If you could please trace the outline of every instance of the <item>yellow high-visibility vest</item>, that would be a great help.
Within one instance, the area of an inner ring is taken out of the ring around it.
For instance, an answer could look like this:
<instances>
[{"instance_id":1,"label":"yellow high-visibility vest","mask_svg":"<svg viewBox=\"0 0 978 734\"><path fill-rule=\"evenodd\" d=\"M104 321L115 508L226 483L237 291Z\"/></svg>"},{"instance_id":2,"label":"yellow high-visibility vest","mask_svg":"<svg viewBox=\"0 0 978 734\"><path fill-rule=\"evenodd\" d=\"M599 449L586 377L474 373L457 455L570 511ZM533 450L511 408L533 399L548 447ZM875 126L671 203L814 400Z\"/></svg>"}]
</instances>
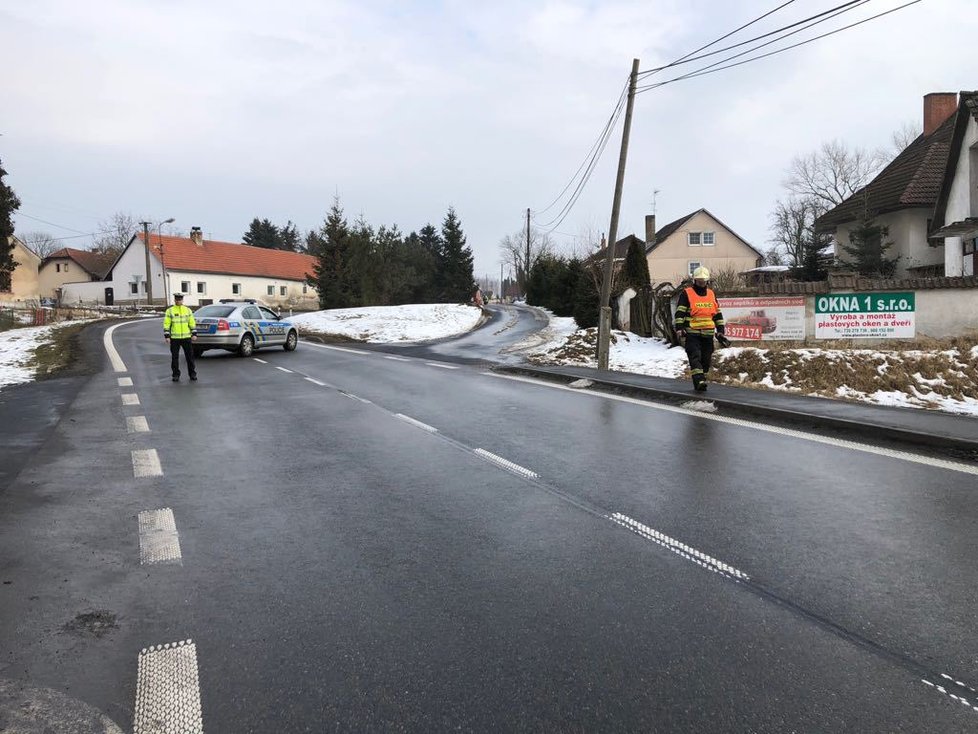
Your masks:
<instances>
[{"instance_id":1,"label":"yellow high-visibility vest","mask_svg":"<svg viewBox=\"0 0 978 734\"><path fill-rule=\"evenodd\" d=\"M175 305L168 308L165 313L163 328L165 336L174 339L185 339L191 337L196 328L196 325L193 313L188 307L181 305Z\"/></svg>"}]
</instances>

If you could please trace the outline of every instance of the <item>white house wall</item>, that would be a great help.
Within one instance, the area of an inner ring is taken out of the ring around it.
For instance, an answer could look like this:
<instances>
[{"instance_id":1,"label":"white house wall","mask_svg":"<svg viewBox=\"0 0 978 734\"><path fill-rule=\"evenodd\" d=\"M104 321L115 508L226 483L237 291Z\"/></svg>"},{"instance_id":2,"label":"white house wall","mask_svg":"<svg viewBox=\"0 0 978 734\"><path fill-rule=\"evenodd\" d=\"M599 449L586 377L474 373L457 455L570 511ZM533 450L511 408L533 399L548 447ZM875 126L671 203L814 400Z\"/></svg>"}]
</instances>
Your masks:
<instances>
[{"instance_id":1,"label":"white house wall","mask_svg":"<svg viewBox=\"0 0 978 734\"><path fill-rule=\"evenodd\" d=\"M978 212L973 191L978 175L971 170L971 164L978 156L972 149L978 146L978 124L973 117L969 117L954 175L949 191L944 224L950 224L971 217L978 216ZM962 237L950 237L945 239L945 270L947 276L972 275L972 272L964 272L964 264L962 254ZM968 269L972 268L973 258L969 258Z\"/></svg>"},{"instance_id":2,"label":"white house wall","mask_svg":"<svg viewBox=\"0 0 978 734\"><path fill-rule=\"evenodd\" d=\"M927 238L927 226L931 213L930 209L917 208L903 210L875 217L876 223L888 228L888 239L894 243L887 253L888 257L900 256L895 277L906 277L908 268L942 264L944 260L944 254L941 248L929 246ZM850 256L842 249L843 245L850 245L850 232L858 223L850 222L837 227L835 235L836 243L835 254L841 261L846 262L851 260Z\"/></svg>"},{"instance_id":3,"label":"white house wall","mask_svg":"<svg viewBox=\"0 0 978 734\"><path fill-rule=\"evenodd\" d=\"M215 302L223 298L251 298L281 309L293 308L302 310L318 308L318 297L316 291L311 287L304 288L303 283L293 280L222 274L167 271L168 287L167 293L181 292L183 281L189 281L189 290L184 297L184 303L189 306L198 306L203 299ZM240 284L242 291L238 294L233 293L233 284ZM204 284L205 293L197 293L198 282ZM281 294L281 287L286 287L286 295ZM274 290L272 295L267 294L270 286Z\"/></svg>"},{"instance_id":4,"label":"white house wall","mask_svg":"<svg viewBox=\"0 0 978 734\"><path fill-rule=\"evenodd\" d=\"M115 302L145 302L146 293L142 283L146 278L145 249L141 240L137 239L127 248L112 270L112 281L104 284L113 287ZM164 295L162 266L156 256L151 256L151 273L154 300L160 299L161 304ZM134 295L130 292L130 285L137 276L140 283L138 294Z\"/></svg>"}]
</instances>

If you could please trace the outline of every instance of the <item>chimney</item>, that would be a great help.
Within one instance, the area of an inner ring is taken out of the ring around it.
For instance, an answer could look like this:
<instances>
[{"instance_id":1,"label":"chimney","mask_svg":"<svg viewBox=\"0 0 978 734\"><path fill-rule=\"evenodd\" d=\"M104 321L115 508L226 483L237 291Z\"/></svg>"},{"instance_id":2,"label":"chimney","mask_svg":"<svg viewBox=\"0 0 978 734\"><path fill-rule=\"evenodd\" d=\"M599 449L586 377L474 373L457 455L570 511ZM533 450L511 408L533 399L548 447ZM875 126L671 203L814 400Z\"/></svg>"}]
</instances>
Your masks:
<instances>
[{"instance_id":1,"label":"chimney","mask_svg":"<svg viewBox=\"0 0 978 734\"><path fill-rule=\"evenodd\" d=\"M651 215L646 215L645 220L645 239L646 245L650 245L655 244L656 238L656 231L655 222L656 218L655 213Z\"/></svg>"},{"instance_id":2,"label":"chimney","mask_svg":"<svg viewBox=\"0 0 978 734\"><path fill-rule=\"evenodd\" d=\"M203 246L203 237L201 228L198 226L191 227L190 238L196 246Z\"/></svg>"},{"instance_id":3,"label":"chimney","mask_svg":"<svg viewBox=\"0 0 978 734\"><path fill-rule=\"evenodd\" d=\"M930 93L924 96L923 129L923 133L926 137L932 134L952 115L956 112L958 107L957 94L953 93Z\"/></svg>"}]
</instances>

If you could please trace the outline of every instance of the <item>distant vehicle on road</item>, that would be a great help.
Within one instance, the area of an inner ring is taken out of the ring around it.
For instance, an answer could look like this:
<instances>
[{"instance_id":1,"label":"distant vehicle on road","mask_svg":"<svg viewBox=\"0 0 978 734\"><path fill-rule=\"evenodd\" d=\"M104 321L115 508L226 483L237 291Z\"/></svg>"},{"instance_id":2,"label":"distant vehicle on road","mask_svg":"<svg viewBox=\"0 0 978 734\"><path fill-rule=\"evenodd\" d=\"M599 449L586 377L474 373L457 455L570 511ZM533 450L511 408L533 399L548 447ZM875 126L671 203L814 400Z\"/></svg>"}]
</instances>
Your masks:
<instances>
[{"instance_id":1,"label":"distant vehicle on road","mask_svg":"<svg viewBox=\"0 0 978 734\"><path fill-rule=\"evenodd\" d=\"M243 357L251 356L256 349L281 345L286 351L294 351L298 343L298 333L295 325L268 308L249 299L236 300L222 299L219 303L203 306L194 312L198 339L194 345L194 353L198 356L210 349L221 349L236 353Z\"/></svg>"}]
</instances>

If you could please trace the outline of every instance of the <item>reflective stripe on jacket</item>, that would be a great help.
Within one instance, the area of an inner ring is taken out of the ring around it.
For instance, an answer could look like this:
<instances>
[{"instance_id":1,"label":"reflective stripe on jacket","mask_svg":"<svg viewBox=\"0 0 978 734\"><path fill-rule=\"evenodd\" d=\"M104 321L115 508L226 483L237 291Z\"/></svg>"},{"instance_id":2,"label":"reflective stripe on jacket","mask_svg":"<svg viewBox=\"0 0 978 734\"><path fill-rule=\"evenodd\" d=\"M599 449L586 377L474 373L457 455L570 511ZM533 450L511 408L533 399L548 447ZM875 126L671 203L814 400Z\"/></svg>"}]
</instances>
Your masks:
<instances>
[{"instance_id":1,"label":"reflective stripe on jacket","mask_svg":"<svg viewBox=\"0 0 978 734\"><path fill-rule=\"evenodd\" d=\"M692 286L681 291L674 324L677 330L682 329L705 336L712 336L716 327L720 327L721 334L724 323L715 294L710 288L702 295L698 294Z\"/></svg>"},{"instance_id":2,"label":"reflective stripe on jacket","mask_svg":"<svg viewBox=\"0 0 978 734\"><path fill-rule=\"evenodd\" d=\"M165 313L163 326L164 336L174 339L185 339L190 337L196 335L196 323L192 312L188 307L181 305L175 305L168 308Z\"/></svg>"}]
</instances>

